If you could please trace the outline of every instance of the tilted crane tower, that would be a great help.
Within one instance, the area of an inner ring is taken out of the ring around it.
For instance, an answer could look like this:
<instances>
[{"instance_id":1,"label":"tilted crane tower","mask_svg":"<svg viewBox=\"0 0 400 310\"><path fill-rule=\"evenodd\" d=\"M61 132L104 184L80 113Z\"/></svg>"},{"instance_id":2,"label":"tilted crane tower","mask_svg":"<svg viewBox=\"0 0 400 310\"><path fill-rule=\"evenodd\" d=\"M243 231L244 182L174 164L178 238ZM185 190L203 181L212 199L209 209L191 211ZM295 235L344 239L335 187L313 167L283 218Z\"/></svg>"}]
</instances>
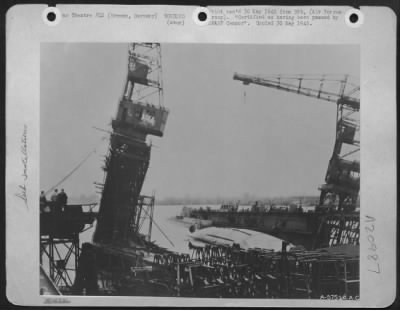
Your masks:
<instances>
[{"instance_id":1,"label":"tilted crane tower","mask_svg":"<svg viewBox=\"0 0 400 310\"><path fill-rule=\"evenodd\" d=\"M169 112L163 105L162 67L161 60L161 47L159 43L133 43L129 45L127 76L123 94L119 102L116 116L112 123L112 129L108 154L104 164L105 175L103 184L96 184L102 188L102 196L92 243L84 243L73 288L76 294L96 294L118 290L121 283L138 270L145 271L148 260L152 260L152 251L159 249L151 241L151 232L155 197L140 195L149 165L152 144L146 140L148 135L162 137ZM146 218L149 220L148 233L143 233L141 229ZM144 290L149 288L142 283L138 287ZM149 286L153 284L146 282Z\"/></svg>"},{"instance_id":2,"label":"tilted crane tower","mask_svg":"<svg viewBox=\"0 0 400 310\"><path fill-rule=\"evenodd\" d=\"M130 45L128 59L128 72L123 95L119 103L116 117L112 122L113 131L110 138L109 154L106 158L104 169L105 173L97 225L93 240L97 243L125 244L130 242L143 243L139 234L140 229L146 217L150 219L150 226L149 231L145 239L150 240L154 196L144 196L140 194L149 164L151 147L146 141L147 134L162 137L168 115L168 111L163 105L162 68L161 63L161 48L159 43L134 43Z\"/></svg>"},{"instance_id":3,"label":"tilted crane tower","mask_svg":"<svg viewBox=\"0 0 400 310\"><path fill-rule=\"evenodd\" d=\"M359 95L360 87L358 83L352 83L348 75L342 76L320 75L322 76L308 75L292 75L288 76L282 75L259 76L247 75L235 73L233 79L242 81L244 85L254 84L311 97L329 102L336 103L337 107L336 120L336 136L333 151L328 167L325 178L325 183L319 188L321 192L319 204L320 208L328 208L346 212L355 210L357 204L360 185L360 164L359 160L360 144L359 138L360 120L359 116L360 102Z\"/></svg>"}]
</instances>

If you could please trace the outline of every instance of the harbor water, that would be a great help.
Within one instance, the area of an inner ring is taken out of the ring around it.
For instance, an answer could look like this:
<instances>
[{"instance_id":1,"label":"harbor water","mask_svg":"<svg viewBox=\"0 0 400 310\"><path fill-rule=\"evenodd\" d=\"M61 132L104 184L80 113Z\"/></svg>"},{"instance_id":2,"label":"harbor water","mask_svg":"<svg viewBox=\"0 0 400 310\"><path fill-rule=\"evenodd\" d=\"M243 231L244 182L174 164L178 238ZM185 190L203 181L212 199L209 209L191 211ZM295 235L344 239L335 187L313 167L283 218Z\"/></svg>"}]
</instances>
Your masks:
<instances>
[{"instance_id":1,"label":"harbor water","mask_svg":"<svg viewBox=\"0 0 400 310\"><path fill-rule=\"evenodd\" d=\"M191 252L188 247L188 243L190 234L189 227L192 225L179 220L175 217L181 214L182 205L154 205L154 222L152 229L151 240L160 246L179 253L186 253L190 254ZM85 242L91 242L96 223L95 221L93 228L86 231L81 234L80 237L81 244ZM141 229L141 233L147 234L149 221L146 219ZM204 207L204 205L190 205L189 208L197 208ZM221 205L208 205L212 209L218 209Z\"/></svg>"}]
</instances>

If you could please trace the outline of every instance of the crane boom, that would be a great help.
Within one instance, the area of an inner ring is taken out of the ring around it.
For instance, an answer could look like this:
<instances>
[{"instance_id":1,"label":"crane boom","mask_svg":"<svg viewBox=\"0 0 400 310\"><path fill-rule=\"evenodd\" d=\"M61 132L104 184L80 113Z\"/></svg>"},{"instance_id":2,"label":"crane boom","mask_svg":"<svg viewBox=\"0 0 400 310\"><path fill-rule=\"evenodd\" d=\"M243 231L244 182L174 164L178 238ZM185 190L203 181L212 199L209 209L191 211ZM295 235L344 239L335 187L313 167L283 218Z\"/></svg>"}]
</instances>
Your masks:
<instances>
[{"instance_id":1,"label":"crane boom","mask_svg":"<svg viewBox=\"0 0 400 310\"><path fill-rule=\"evenodd\" d=\"M308 75L281 75L259 76L235 73L232 79L242 81L244 85L254 84L319 99L337 104L336 123L336 138L332 156L329 162L324 184L320 187L321 192L320 199L320 206L324 206L331 207L337 203L337 210L354 210L358 197L360 182L359 176L360 172L359 156L360 144L357 135L359 132L359 117L360 101L359 97L360 85L349 82L349 75L345 75L337 77L333 77L329 75L312 76ZM353 160L347 159L351 155Z\"/></svg>"},{"instance_id":2,"label":"crane boom","mask_svg":"<svg viewBox=\"0 0 400 310\"><path fill-rule=\"evenodd\" d=\"M356 110L359 109L359 99L355 97L349 96L359 91L359 86L356 86L350 90L348 97L344 94L347 83L347 75L336 79L323 75L320 77L311 77L299 75L287 76L280 75L267 77L256 76L234 73L233 79L236 80L242 81L244 85L254 84L277 89L307 96L331 102L338 103L339 100L346 105L351 107ZM319 83L318 87L306 86L305 87L304 82ZM334 87L328 88L328 84Z\"/></svg>"}]
</instances>

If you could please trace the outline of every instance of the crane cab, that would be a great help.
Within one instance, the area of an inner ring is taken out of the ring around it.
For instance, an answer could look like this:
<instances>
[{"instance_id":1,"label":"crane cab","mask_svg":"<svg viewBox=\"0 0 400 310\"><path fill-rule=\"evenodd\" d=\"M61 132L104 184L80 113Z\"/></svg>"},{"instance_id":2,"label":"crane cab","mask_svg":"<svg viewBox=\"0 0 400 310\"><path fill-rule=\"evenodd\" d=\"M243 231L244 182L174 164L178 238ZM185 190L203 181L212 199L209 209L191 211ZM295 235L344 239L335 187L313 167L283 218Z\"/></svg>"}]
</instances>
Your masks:
<instances>
[{"instance_id":1,"label":"crane cab","mask_svg":"<svg viewBox=\"0 0 400 310\"><path fill-rule=\"evenodd\" d=\"M341 129L340 136L343 143L352 144L356 143L355 138L357 129L357 125L348 121L341 119L339 122Z\"/></svg>"},{"instance_id":2,"label":"crane cab","mask_svg":"<svg viewBox=\"0 0 400 310\"><path fill-rule=\"evenodd\" d=\"M360 179L359 175L360 171L360 163L356 161L351 161L340 158L333 157L330 161L327 172L326 177L326 182L329 184L334 184L344 186L355 190L359 190L360 184Z\"/></svg>"},{"instance_id":3,"label":"crane cab","mask_svg":"<svg viewBox=\"0 0 400 310\"><path fill-rule=\"evenodd\" d=\"M144 133L162 137L163 135L169 111L163 107L141 102L133 102L129 100L121 100L118 111L116 119L112 122L113 128L118 127L123 127L133 129Z\"/></svg>"},{"instance_id":4,"label":"crane cab","mask_svg":"<svg viewBox=\"0 0 400 310\"><path fill-rule=\"evenodd\" d=\"M357 98L345 97L341 97L337 102L338 106L339 105L345 106L353 110L358 111L359 111L360 107L360 100L356 99Z\"/></svg>"}]
</instances>

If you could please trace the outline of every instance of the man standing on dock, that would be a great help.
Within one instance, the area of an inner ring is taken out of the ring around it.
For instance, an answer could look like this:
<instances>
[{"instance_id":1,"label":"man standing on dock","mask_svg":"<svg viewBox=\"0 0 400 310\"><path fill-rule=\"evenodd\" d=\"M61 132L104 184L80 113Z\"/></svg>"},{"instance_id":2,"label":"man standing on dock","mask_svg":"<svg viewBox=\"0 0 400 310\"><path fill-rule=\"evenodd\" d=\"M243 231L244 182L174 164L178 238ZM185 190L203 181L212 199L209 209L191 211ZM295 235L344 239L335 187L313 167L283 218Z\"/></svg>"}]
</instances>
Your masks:
<instances>
[{"instance_id":1,"label":"man standing on dock","mask_svg":"<svg viewBox=\"0 0 400 310\"><path fill-rule=\"evenodd\" d=\"M47 205L47 201L46 196L44 191L42 189L40 196L40 211L43 212L44 212Z\"/></svg>"},{"instance_id":2,"label":"man standing on dock","mask_svg":"<svg viewBox=\"0 0 400 310\"><path fill-rule=\"evenodd\" d=\"M57 201L58 193L58 189L55 189L52 195L51 196L51 200L53 203Z\"/></svg>"},{"instance_id":3,"label":"man standing on dock","mask_svg":"<svg viewBox=\"0 0 400 310\"><path fill-rule=\"evenodd\" d=\"M64 207L65 207L67 203L68 197L64 190L65 189L61 189L61 191L57 196L57 202L58 206L62 211Z\"/></svg>"}]
</instances>

